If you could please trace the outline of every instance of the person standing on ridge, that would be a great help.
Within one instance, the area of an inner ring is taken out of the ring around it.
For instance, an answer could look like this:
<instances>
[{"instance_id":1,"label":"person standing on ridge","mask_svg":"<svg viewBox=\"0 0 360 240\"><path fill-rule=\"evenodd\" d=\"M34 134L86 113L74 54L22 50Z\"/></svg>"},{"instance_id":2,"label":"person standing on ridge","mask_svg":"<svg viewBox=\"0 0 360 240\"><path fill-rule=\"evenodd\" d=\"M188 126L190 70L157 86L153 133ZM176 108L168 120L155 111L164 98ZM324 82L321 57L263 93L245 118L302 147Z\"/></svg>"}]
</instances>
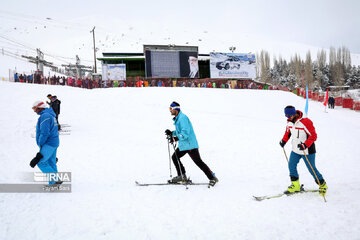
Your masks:
<instances>
[{"instance_id":1,"label":"person standing on ridge","mask_svg":"<svg viewBox=\"0 0 360 240\"><path fill-rule=\"evenodd\" d=\"M309 118L303 118L303 113L292 106L287 106L284 110L288 122L284 136L280 142L280 146L284 147L288 140L292 137L292 151L290 155L289 163L288 165L290 173L290 178L292 183L287 189L284 193L289 194L301 191L301 186L299 182L299 176L297 170L297 165L302 157L307 167L313 177L315 181L319 186L319 193L323 196L325 195L328 188L326 183L322 175L317 169L315 165L315 158L316 154L315 143L317 136L313 123ZM309 166L308 160L311 164ZM306 159L307 156L308 162Z\"/></svg>"},{"instance_id":2,"label":"person standing on ridge","mask_svg":"<svg viewBox=\"0 0 360 240\"><path fill-rule=\"evenodd\" d=\"M330 109L334 109L335 101L335 100L331 95L328 99L328 104Z\"/></svg>"},{"instance_id":3,"label":"person standing on ridge","mask_svg":"<svg viewBox=\"0 0 360 240\"><path fill-rule=\"evenodd\" d=\"M60 112L60 107L61 101L57 99L57 96L53 96L50 94L48 94L47 97L50 101L51 102L47 102L49 105L53 110L56 116L56 120L58 125L58 129L60 132L61 128L61 124L60 126L58 119Z\"/></svg>"},{"instance_id":4,"label":"person standing on ridge","mask_svg":"<svg viewBox=\"0 0 360 240\"><path fill-rule=\"evenodd\" d=\"M50 107L51 105L51 99L52 95L50 94L48 94L47 97L49 99L49 103L47 100L46 102Z\"/></svg>"},{"instance_id":5,"label":"person standing on ridge","mask_svg":"<svg viewBox=\"0 0 360 240\"><path fill-rule=\"evenodd\" d=\"M200 156L198 148L199 148L197 140L191 123L189 119L180 109L180 105L176 102L172 102L170 106L170 111L172 116L174 116L173 120L175 127L175 132L168 129L165 132L170 142L179 141L178 146L172 156L172 159L177 171L177 176L173 178L168 182L173 183L184 182L188 181L186 176L186 172L184 167L180 160L187 153L195 163L205 174L208 177L210 186L214 186L218 180L214 173L210 169L202 160Z\"/></svg>"}]
</instances>

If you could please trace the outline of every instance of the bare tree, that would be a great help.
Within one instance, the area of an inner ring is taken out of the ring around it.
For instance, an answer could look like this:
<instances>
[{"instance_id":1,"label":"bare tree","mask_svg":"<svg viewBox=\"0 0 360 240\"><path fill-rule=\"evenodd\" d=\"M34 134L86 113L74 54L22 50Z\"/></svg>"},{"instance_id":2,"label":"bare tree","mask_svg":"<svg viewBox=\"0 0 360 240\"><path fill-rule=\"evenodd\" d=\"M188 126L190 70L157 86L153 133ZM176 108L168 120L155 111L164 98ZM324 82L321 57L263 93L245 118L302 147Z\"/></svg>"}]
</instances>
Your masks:
<instances>
[{"instance_id":1,"label":"bare tree","mask_svg":"<svg viewBox=\"0 0 360 240\"><path fill-rule=\"evenodd\" d=\"M330 76L330 83L334 83L336 80L336 52L335 48L331 46L330 48L329 59Z\"/></svg>"},{"instance_id":2,"label":"bare tree","mask_svg":"<svg viewBox=\"0 0 360 240\"><path fill-rule=\"evenodd\" d=\"M265 55L265 73L266 75L265 80L266 78L265 83L267 83L271 80L270 69L270 56L268 52L266 50Z\"/></svg>"},{"instance_id":3,"label":"bare tree","mask_svg":"<svg viewBox=\"0 0 360 240\"><path fill-rule=\"evenodd\" d=\"M259 54L257 52L256 55L256 78L258 81L261 77L261 58Z\"/></svg>"},{"instance_id":4,"label":"bare tree","mask_svg":"<svg viewBox=\"0 0 360 240\"><path fill-rule=\"evenodd\" d=\"M259 55L260 60L258 61L260 65L259 67L260 71L260 77L262 82L264 83L268 83L270 79L270 57L268 52L264 50L263 49L260 53L260 57Z\"/></svg>"},{"instance_id":5,"label":"bare tree","mask_svg":"<svg viewBox=\"0 0 360 240\"><path fill-rule=\"evenodd\" d=\"M351 55L350 51L347 47L343 46L342 47L342 62L343 78L344 79L343 81L344 85L346 83L348 78L350 77L351 73Z\"/></svg>"},{"instance_id":6,"label":"bare tree","mask_svg":"<svg viewBox=\"0 0 360 240\"><path fill-rule=\"evenodd\" d=\"M343 59L343 55L342 48L338 48L337 50L336 59L335 70L336 68L335 80L334 82L336 86L343 86L344 84L344 70Z\"/></svg>"},{"instance_id":7,"label":"bare tree","mask_svg":"<svg viewBox=\"0 0 360 240\"><path fill-rule=\"evenodd\" d=\"M276 60L276 56L274 56L273 59L273 73L271 77L271 83L277 85L279 85L280 81L279 82L280 78L280 73L279 71L280 65L277 59Z\"/></svg>"},{"instance_id":8,"label":"bare tree","mask_svg":"<svg viewBox=\"0 0 360 240\"><path fill-rule=\"evenodd\" d=\"M344 68L345 72L349 72L351 68L351 55L350 51L347 47L343 46L342 47L342 63L344 66Z\"/></svg>"},{"instance_id":9,"label":"bare tree","mask_svg":"<svg viewBox=\"0 0 360 240\"><path fill-rule=\"evenodd\" d=\"M324 76L323 72L325 68L326 64L326 52L323 48L320 52L319 50L317 54L317 59L316 63L317 69L315 80L317 86L322 87L323 87L324 83L323 82L323 74Z\"/></svg>"},{"instance_id":10,"label":"bare tree","mask_svg":"<svg viewBox=\"0 0 360 240\"><path fill-rule=\"evenodd\" d=\"M302 62L300 56L301 55L295 54L294 60L295 66L295 72L296 82L297 86L302 86L303 88L302 83L301 75L302 69Z\"/></svg>"},{"instance_id":11,"label":"bare tree","mask_svg":"<svg viewBox=\"0 0 360 240\"><path fill-rule=\"evenodd\" d=\"M314 84L313 71L311 55L310 51L308 51L306 55L305 70L305 79L306 85L310 88L308 89L312 89L314 88Z\"/></svg>"},{"instance_id":12,"label":"bare tree","mask_svg":"<svg viewBox=\"0 0 360 240\"><path fill-rule=\"evenodd\" d=\"M323 48L321 51L318 51L317 56L317 63L320 69L322 70L326 65L326 52Z\"/></svg>"}]
</instances>

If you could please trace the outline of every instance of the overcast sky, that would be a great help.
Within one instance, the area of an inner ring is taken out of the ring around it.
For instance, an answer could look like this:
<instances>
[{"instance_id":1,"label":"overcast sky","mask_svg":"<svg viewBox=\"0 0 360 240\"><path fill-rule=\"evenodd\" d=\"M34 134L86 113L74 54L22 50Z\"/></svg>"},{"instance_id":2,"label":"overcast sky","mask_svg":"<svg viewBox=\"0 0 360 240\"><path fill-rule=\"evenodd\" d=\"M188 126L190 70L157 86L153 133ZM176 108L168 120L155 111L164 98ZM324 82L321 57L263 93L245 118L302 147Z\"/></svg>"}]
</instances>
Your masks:
<instances>
[{"instance_id":1,"label":"overcast sky","mask_svg":"<svg viewBox=\"0 0 360 240\"><path fill-rule=\"evenodd\" d=\"M164 1L158 0L134 1L110 0L94 1L90 0L84 1L44 1L13 0L2 2L0 13L0 47L23 54L32 54L30 48L40 48L46 53L56 56L73 58L78 54L85 64L90 64L93 58L91 29L95 25L97 54L99 58L102 52L142 52L142 44L171 44L199 46L200 53L208 53L214 50L220 52L229 52L229 46L236 46L236 52L255 52L265 49L276 55L288 56L309 49L313 51L323 48L346 46L351 52L360 54L360 18L359 13L360 1L354 0L335 1L331 0L304 0L300 1L282 0L221 0L200 0ZM10 44L5 38L15 41Z\"/></svg>"}]
</instances>

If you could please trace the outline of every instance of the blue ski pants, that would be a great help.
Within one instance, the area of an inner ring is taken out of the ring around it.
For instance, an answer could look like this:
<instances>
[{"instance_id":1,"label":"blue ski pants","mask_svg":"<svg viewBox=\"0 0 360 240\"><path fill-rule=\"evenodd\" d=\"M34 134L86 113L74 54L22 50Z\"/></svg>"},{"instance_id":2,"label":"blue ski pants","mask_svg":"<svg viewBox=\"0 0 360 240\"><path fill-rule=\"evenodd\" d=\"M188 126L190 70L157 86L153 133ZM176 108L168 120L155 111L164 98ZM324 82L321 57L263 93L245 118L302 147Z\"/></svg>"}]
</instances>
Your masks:
<instances>
[{"instance_id":1,"label":"blue ski pants","mask_svg":"<svg viewBox=\"0 0 360 240\"><path fill-rule=\"evenodd\" d=\"M49 145L46 145L42 146L40 151L43 156L43 157L39 162L37 165L43 173L57 173L56 158L57 148L59 147L54 147ZM53 184L56 182L49 182L49 184Z\"/></svg>"},{"instance_id":2,"label":"blue ski pants","mask_svg":"<svg viewBox=\"0 0 360 240\"><path fill-rule=\"evenodd\" d=\"M293 176L297 178L299 177L297 169L297 165L302 157L304 161L308 170L311 174L316 182L317 182L316 176L318 176L317 177L320 182L323 178L323 177L317 169L315 165L315 152L314 154L306 155L311 165L310 167L309 164L305 157L305 155L301 155L296 153L292 151L290 155L289 163L288 168L289 166L290 176ZM314 174L314 170L316 174L317 175L315 176Z\"/></svg>"}]
</instances>

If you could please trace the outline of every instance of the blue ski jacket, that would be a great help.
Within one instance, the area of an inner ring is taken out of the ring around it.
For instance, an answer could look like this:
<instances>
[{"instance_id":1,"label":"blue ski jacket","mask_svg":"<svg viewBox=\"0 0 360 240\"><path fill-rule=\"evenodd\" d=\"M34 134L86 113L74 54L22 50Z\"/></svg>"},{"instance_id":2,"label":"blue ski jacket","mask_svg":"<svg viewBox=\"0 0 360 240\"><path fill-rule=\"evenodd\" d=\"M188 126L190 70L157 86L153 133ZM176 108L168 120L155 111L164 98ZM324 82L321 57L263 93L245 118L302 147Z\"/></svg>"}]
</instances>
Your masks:
<instances>
[{"instance_id":1,"label":"blue ski jacket","mask_svg":"<svg viewBox=\"0 0 360 240\"><path fill-rule=\"evenodd\" d=\"M36 140L37 144L40 148L44 145L49 145L54 147L58 147L59 145L59 138L58 125L56 120L55 117L56 116L52 108L46 108L38 114L40 115L40 116L37 123L36 130Z\"/></svg>"},{"instance_id":2,"label":"blue ski jacket","mask_svg":"<svg viewBox=\"0 0 360 240\"><path fill-rule=\"evenodd\" d=\"M178 146L180 151L182 151L194 149L199 148L197 140L191 123L188 117L180 111L177 116L173 119L176 130L172 132L174 137L175 136L179 138L179 144Z\"/></svg>"}]
</instances>

